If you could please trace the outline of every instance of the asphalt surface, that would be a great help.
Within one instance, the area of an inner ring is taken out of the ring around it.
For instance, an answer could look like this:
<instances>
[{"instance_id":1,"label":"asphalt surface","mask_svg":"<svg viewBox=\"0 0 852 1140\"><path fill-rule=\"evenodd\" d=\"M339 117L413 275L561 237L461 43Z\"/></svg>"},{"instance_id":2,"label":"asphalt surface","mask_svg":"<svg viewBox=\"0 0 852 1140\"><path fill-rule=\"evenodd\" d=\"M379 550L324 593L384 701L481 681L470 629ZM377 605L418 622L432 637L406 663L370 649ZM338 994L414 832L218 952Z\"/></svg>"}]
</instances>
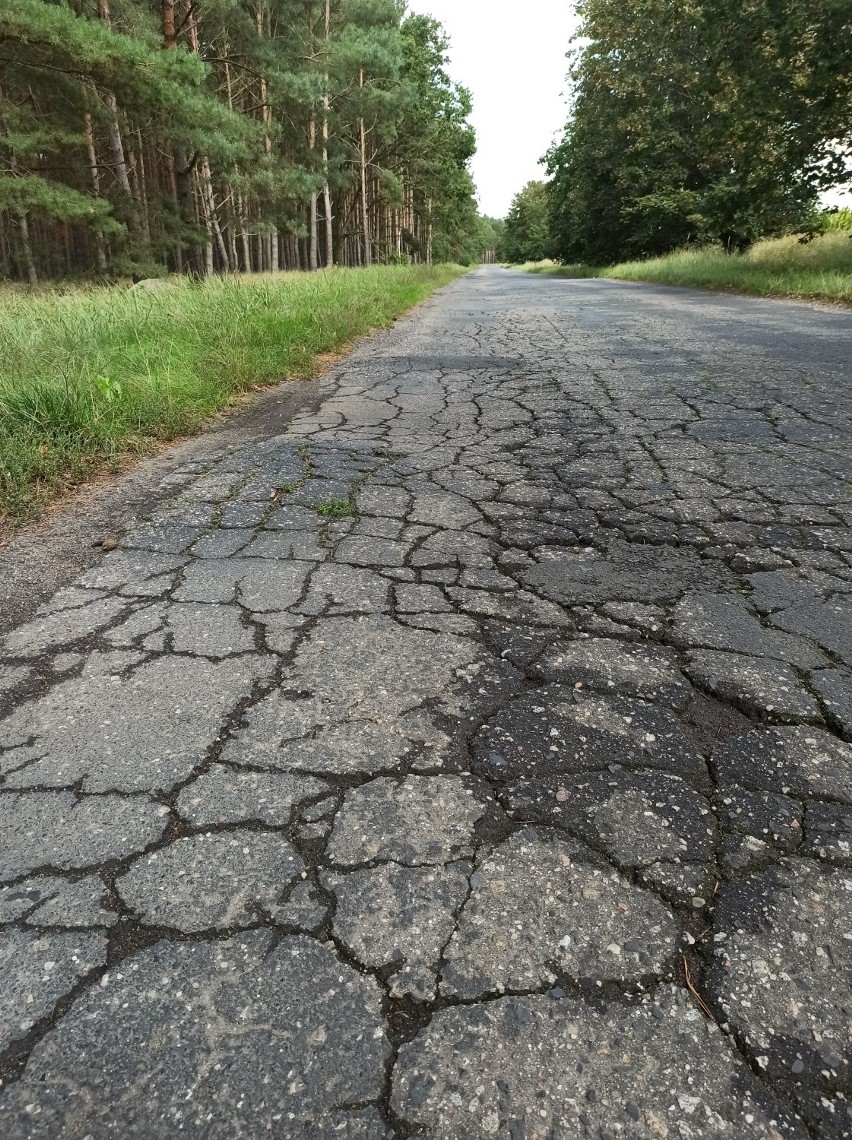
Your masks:
<instances>
[{"instance_id":1,"label":"asphalt surface","mask_svg":"<svg viewBox=\"0 0 852 1140\"><path fill-rule=\"evenodd\" d=\"M0 1134L5 1140L202 1138L610 1140L781 1140L852 1137L852 497L849 312L613 282L544 279L485 268L457 282L334 369L283 433L254 442L219 442L183 465L167 464L148 519L4 638L0 687Z\"/></svg>"}]
</instances>

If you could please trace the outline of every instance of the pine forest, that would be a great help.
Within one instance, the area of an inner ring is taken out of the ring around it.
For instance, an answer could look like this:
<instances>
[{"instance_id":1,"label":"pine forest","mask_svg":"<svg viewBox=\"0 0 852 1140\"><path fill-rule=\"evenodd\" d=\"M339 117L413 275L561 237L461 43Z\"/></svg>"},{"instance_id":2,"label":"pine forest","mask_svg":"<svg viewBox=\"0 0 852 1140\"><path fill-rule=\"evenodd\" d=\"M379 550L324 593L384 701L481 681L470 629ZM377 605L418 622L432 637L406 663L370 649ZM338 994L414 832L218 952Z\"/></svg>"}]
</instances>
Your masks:
<instances>
[{"instance_id":1,"label":"pine forest","mask_svg":"<svg viewBox=\"0 0 852 1140\"><path fill-rule=\"evenodd\" d=\"M196 276L380 264L476 261L492 231L478 216L468 162L475 149L469 92L450 81L445 69L447 41L441 26L428 16L407 14L400 0L4 0L0 8L0 274L34 284L43 278L94 275L107 279L186 273Z\"/></svg>"}]
</instances>

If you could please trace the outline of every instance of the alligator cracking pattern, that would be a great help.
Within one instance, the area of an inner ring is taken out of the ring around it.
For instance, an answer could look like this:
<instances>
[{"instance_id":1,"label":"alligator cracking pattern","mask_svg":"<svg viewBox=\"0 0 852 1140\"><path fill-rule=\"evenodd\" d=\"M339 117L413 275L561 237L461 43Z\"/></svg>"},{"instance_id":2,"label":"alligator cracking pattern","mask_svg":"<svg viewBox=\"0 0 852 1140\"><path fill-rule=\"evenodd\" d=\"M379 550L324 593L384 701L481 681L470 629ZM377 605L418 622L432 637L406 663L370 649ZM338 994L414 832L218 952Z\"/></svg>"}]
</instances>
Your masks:
<instances>
[{"instance_id":1,"label":"alligator cracking pattern","mask_svg":"<svg viewBox=\"0 0 852 1140\"><path fill-rule=\"evenodd\" d=\"M848 1137L852 1006L852 467L849 446L852 405L841 347L852 317L811 308L600 282L563 283L485 269L451 286L392 331L370 338L325 381L319 410L299 414L288 432L179 473L174 496L4 642L0 687L0 1135L23 1138L472 1138L524 1140Z\"/></svg>"}]
</instances>

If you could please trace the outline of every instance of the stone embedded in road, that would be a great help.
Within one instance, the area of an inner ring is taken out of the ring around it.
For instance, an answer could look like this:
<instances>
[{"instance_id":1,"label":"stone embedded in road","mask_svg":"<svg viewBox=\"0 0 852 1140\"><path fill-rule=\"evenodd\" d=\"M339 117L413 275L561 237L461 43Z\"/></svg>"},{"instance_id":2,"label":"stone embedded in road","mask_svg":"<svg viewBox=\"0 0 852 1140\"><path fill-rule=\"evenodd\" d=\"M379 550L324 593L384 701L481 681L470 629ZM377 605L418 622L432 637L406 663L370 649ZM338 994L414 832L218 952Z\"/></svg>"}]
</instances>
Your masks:
<instances>
[{"instance_id":1,"label":"stone embedded in road","mask_svg":"<svg viewBox=\"0 0 852 1140\"><path fill-rule=\"evenodd\" d=\"M35 1046L20 1082L0 1091L0 1133L9 1140L81 1135L141 1140L178 1134L200 1140L232 1140L236 1136L278 1135L300 1140L331 1136L351 1118L358 1140L382 1136L368 1111L343 1108L377 1100L382 1094L389 1047L384 1030L379 986L341 962L330 947L303 936L286 937L275 945L269 932L256 931L221 942L159 943L113 969L105 982L82 995L62 1020Z\"/></svg>"},{"instance_id":2,"label":"stone embedded in road","mask_svg":"<svg viewBox=\"0 0 852 1140\"><path fill-rule=\"evenodd\" d=\"M369 484L359 489L357 496L357 503L359 515L375 516L402 519L406 514L411 498L409 492L400 487L395 487Z\"/></svg>"},{"instance_id":3,"label":"stone embedded in road","mask_svg":"<svg viewBox=\"0 0 852 1140\"><path fill-rule=\"evenodd\" d=\"M805 813L803 851L828 862L846 866L852 866L852 808L845 805L813 803L806 804Z\"/></svg>"},{"instance_id":4,"label":"stone embedded in road","mask_svg":"<svg viewBox=\"0 0 852 1140\"><path fill-rule=\"evenodd\" d=\"M269 665L253 657L214 663L202 659L164 658L141 665L127 677L111 675L84 675L58 685L39 700L20 705L0 726L0 736L6 749L0 753L0 768L8 787L64 787L80 782L87 792L117 791L128 792L167 790L188 776L204 758L208 747L216 741L227 716L269 670Z\"/></svg>"},{"instance_id":5,"label":"stone embedded in road","mask_svg":"<svg viewBox=\"0 0 852 1140\"><path fill-rule=\"evenodd\" d=\"M391 585L386 579L372 570L345 565L326 563L317 568L312 576L308 595L297 607L297 613L314 615L322 613L338 614L343 613L383 613L389 611Z\"/></svg>"},{"instance_id":6,"label":"stone embedded in road","mask_svg":"<svg viewBox=\"0 0 852 1140\"><path fill-rule=\"evenodd\" d=\"M463 531L469 526L481 520L481 514L469 499L453 493L422 485L418 488L408 515L409 521L439 528L444 531L451 530Z\"/></svg>"},{"instance_id":7,"label":"stone embedded in road","mask_svg":"<svg viewBox=\"0 0 852 1140\"><path fill-rule=\"evenodd\" d=\"M749 574L748 581L752 590L752 602L759 611L766 614L793 606L807 605L813 602L822 600L823 592L799 572L791 569L783 569L774 571Z\"/></svg>"},{"instance_id":8,"label":"stone embedded in road","mask_svg":"<svg viewBox=\"0 0 852 1140\"><path fill-rule=\"evenodd\" d=\"M83 977L106 962L106 940L101 934L80 932L66 933L60 932L42 933L26 930L7 929L0 934L0 975L4 979L0 991L0 1054L13 1042L25 1036L39 1020L52 1012L60 999L70 992Z\"/></svg>"},{"instance_id":9,"label":"stone embedded in road","mask_svg":"<svg viewBox=\"0 0 852 1140\"><path fill-rule=\"evenodd\" d=\"M672 650L659 646L630 644L606 638L589 638L572 641L555 641L535 663L533 672L545 681L561 683L608 693L619 693L682 708L689 699L690 689L678 666L676 657Z\"/></svg>"},{"instance_id":10,"label":"stone embedded in road","mask_svg":"<svg viewBox=\"0 0 852 1140\"><path fill-rule=\"evenodd\" d=\"M720 822L727 832L720 855L720 862L726 871L733 873L762 868L765 864L799 848L803 840L803 808L799 801L779 793L754 791L737 785L725 785L717 807Z\"/></svg>"},{"instance_id":11,"label":"stone embedded in road","mask_svg":"<svg viewBox=\"0 0 852 1140\"><path fill-rule=\"evenodd\" d=\"M300 1133L295 1134L295 1140L396 1140L397 1135L384 1121L377 1108L359 1109L331 1114L323 1121L305 1125Z\"/></svg>"},{"instance_id":12,"label":"stone embedded in road","mask_svg":"<svg viewBox=\"0 0 852 1140\"><path fill-rule=\"evenodd\" d=\"M16 666L6 665L0 665L0 699L20 686L31 677L31 669L25 665Z\"/></svg>"},{"instance_id":13,"label":"stone embedded in road","mask_svg":"<svg viewBox=\"0 0 852 1140\"><path fill-rule=\"evenodd\" d=\"M300 646L278 689L248 711L245 727L236 732L222 755L226 761L261 768L343 774L394 769L417 749L431 764L440 765L449 747L449 737L422 706L429 705L450 715L459 713L464 691L471 686L464 676L475 672L481 686L486 670L478 667L484 653L475 642L460 637L407 628L382 615L359 618L330 618L314 629ZM486 668L491 677L498 672L492 664Z\"/></svg>"},{"instance_id":14,"label":"stone embedded in road","mask_svg":"<svg viewBox=\"0 0 852 1140\"><path fill-rule=\"evenodd\" d=\"M752 732L725 742L715 751L714 760L720 784L741 784L750 788L807 797L816 796L852 803L852 747L825 732L808 727L788 727Z\"/></svg>"},{"instance_id":15,"label":"stone embedded in road","mask_svg":"<svg viewBox=\"0 0 852 1140\"><path fill-rule=\"evenodd\" d=\"M772 1103L718 1029L701 1014L686 991L665 987L651 998L615 1003L574 999L553 1000L548 996L504 997L486 1004L441 1010L415 1039L402 1047L393 1076L392 1107L405 1124L433 1140L531 1140L535 1138L632 1137L657 1140L804 1140L806 1133L785 1109Z\"/></svg>"},{"instance_id":16,"label":"stone embedded in road","mask_svg":"<svg viewBox=\"0 0 852 1140\"><path fill-rule=\"evenodd\" d=\"M311 932L323 923L327 916L329 907L313 883L303 880L295 883L286 899L270 910L278 926L292 927Z\"/></svg>"},{"instance_id":17,"label":"stone embedded in road","mask_svg":"<svg viewBox=\"0 0 852 1140\"><path fill-rule=\"evenodd\" d=\"M117 881L117 889L125 903L149 925L171 927L188 933L217 928L224 929L253 925L273 913L286 887L301 875L304 865L300 856L282 834L234 830L180 839L138 860Z\"/></svg>"},{"instance_id":18,"label":"stone embedded in road","mask_svg":"<svg viewBox=\"0 0 852 1140\"><path fill-rule=\"evenodd\" d=\"M106 557L98 564L87 571L80 577L79 584L84 587L110 590L120 588L123 594L141 596L157 596L175 581L176 572L188 562L187 556L165 554L136 550L117 550Z\"/></svg>"},{"instance_id":19,"label":"stone embedded in road","mask_svg":"<svg viewBox=\"0 0 852 1140\"><path fill-rule=\"evenodd\" d=\"M396 864L386 864L375 868L326 877L326 885L335 892L337 903L333 924L334 934L366 967L393 967L388 983L392 997L410 996L422 1001L434 1000L441 951L453 932L456 912L468 893L468 874L457 864L440 867L403 867Z\"/></svg>"},{"instance_id":20,"label":"stone embedded in road","mask_svg":"<svg viewBox=\"0 0 852 1140\"><path fill-rule=\"evenodd\" d=\"M406 543L379 538L360 535L345 538L338 546L335 552L335 556L338 562L357 566L372 567L377 569L399 567L403 565L410 548Z\"/></svg>"},{"instance_id":21,"label":"stone embedded in road","mask_svg":"<svg viewBox=\"0 0 852 1140\"><path fill-rule=\"evenodd\" d=\"M458 928L446 948L441 994L469 1000L508 990L533 990L555 983L560 974L578 982L636 982L651 975L668 974L678 942L678 928L670 911L650 893L634 886L581 845L545 830L520 832L496 848L480 865L471 879L471 894L459 918Z\"/></svg>"},{"instance_id":22,"label":"stone embedded in road","mask_svg":"<svg viewBox=\"0 0 852 1140\"><path fill-rule=\"evenodd\" d=\"M399 584L395 588L396 611L408 614L449 612L452 607L440 589L432 585L421 585Z\"/></svg>"},{"instance_id":23,"label":"stone embedded in road","mask_svg":"<svg viewBox=\"0 0 852 1140\"><path fill-rule=\"evenodd\" d=\"M449 586L447 590L448 595L464 613L492 619L499 619L553 628L572 628L573 624L572 618L554 603L544 600L527 590L519 590L494 593L484 589L461 588Z\"/></svg>"},{"instance_id":24,"label":"stone embedded in road","mask_svg":"<svg viewBox=\"0 0 852 1140\"><path fill-rule=\"evenodd\" d=\"M353 866L375 860L389 860L411 866L438 864L470 855L473 849L475 824L486 812L486 804L460 776L409 776L401 782L392 778L379 778L348 792L337 815L328 846L328 855L332 862L342 866Z\"/></svg>"},{"instance_id":25,"label":"stone embedded in road","mask_svg":"<svg viewBox=\"0 0 852 1140\"><path fill-rule=\"evenodd\" d=\"M685 735L679 720L669 711L652 704L628 698L584 695L567 686L552 685L526 693L505 707L483 727L474 742L474 753L491 774L507 780L565 773L572 774L606 768L614 764L640 768L656 768L707 783L706 766Z\"/></svg>"},{"instance_id":26,"label":"stone embedded in road","mask_svg":"<svg viewBox=\"0 0 852 1140\"><path fill-rule=\"evenodd\" d=\"M822 721L819 704L806 690L799 675L794 668L775 660L717 651L694 651L687 656L686 671L696 684L718 697L772 722Z\"/></svg>"},{"instance_id":27,"label":"stone embedded in road","mask_svg":"<svg viewBox=\"0 0 852 1140\"><path fill-rule=\"evenodd\" d=\"M789 1085L798 1075L847 1094L852 1090L852 1043L848 1034L852 1016L852 942L849 935L852 910L852 881L843 874L808 860L791 858L771 870L723 887L716 899L716 927L719 936L713 943L716 960L709 977L709 991L762 1070Z\"/></svg>"},{"instance_id":28,"label":"stone embedded in road","mask_svg":"<svg viewBox=\"0 0 852 1140\"><path fill-rule=\"evenodd\" d=\"M316 778L285 774L237 770L221 764L214 764L208 771L182 789L176 803L178 813L185 819L198 826L256 821L274 826L285 826L290 820L294 805L328 792L328 785Z\"/></svg>"},{"instance_id":29,"label":"stone embedded in road","mask_svg":"<svg viewBox=\"0 0 852 1140\"><path fill-rule=\"evenodd\" d=\"M122 859L141 851L160 837L167 826L168 813L161 805L144 796L126 797L107 795L77 797L74 793L61 791L35 791L31 792L0 794L0 880L11 880L42 867L67 870L97 866L107 860Z\"/></svg>"},{"instance_id":30,"label":"stone embedded in road","mask_svg":"<svg viewBox=\"0 0 852 1140\"><path fill-rule=\"evenodd\" d=\"M309 561L282 561L243 557L196 561L186 569L180 586L173 595L175 601L231 604L238 601L248 610L261 613L285 610L299 602L307 578L315 565Z\"/></svg>"}]
</instances>

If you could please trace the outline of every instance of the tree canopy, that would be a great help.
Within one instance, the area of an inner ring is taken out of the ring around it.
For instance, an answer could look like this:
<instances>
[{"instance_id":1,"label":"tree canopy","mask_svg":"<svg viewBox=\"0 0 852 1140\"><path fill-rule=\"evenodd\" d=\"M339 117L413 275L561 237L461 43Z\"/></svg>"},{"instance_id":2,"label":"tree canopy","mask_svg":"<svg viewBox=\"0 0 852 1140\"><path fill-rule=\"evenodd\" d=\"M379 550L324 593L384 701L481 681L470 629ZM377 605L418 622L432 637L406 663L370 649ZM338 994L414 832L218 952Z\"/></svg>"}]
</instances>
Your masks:
<instances>
[{"instance_id":1,"label":"tree canopy","mask_svg":"<svg viewBox=\"0 0 852 1140\"><path fill-rule=\"evenodd\" d=\"M5 0L0 7L0 273L30 278L90 271L150 275L168 270L200 273L269 270L406 260L475 260L484 246L468 164L475 149L470 96L445 73L447 39L438 22L406 13L401 0Z\"/></svg>"},{"instance_id":2,"label":"tree canopy","mask_svg":"<svg viewBox=\"0 0 852 1140\"><path fill-rule=\"evenodd\" d=\"M740 250L759 237L808 226L820 191L843 181L852 174L849 107L852 103L852 26L848 0L635 0L584 0L579 9L583 22L571 57L572 107L564 137L548 154L552 252L564 260L604 263L624 258L660 254L690 242L716 242Z\"/></svg>"},{"instance_id":3,"label":"tree canopy","mask_svg":"<svg viewBox=\"0 0 852 1140\"><path fill-rule=\"evenodd\" d=\"M500 261L516 263L541 260L545 257L548 244L548 201L546 185L540 181L530 181L514 198L502 228L497 247L497 255Z\"/></svg>"}]
</instances>

